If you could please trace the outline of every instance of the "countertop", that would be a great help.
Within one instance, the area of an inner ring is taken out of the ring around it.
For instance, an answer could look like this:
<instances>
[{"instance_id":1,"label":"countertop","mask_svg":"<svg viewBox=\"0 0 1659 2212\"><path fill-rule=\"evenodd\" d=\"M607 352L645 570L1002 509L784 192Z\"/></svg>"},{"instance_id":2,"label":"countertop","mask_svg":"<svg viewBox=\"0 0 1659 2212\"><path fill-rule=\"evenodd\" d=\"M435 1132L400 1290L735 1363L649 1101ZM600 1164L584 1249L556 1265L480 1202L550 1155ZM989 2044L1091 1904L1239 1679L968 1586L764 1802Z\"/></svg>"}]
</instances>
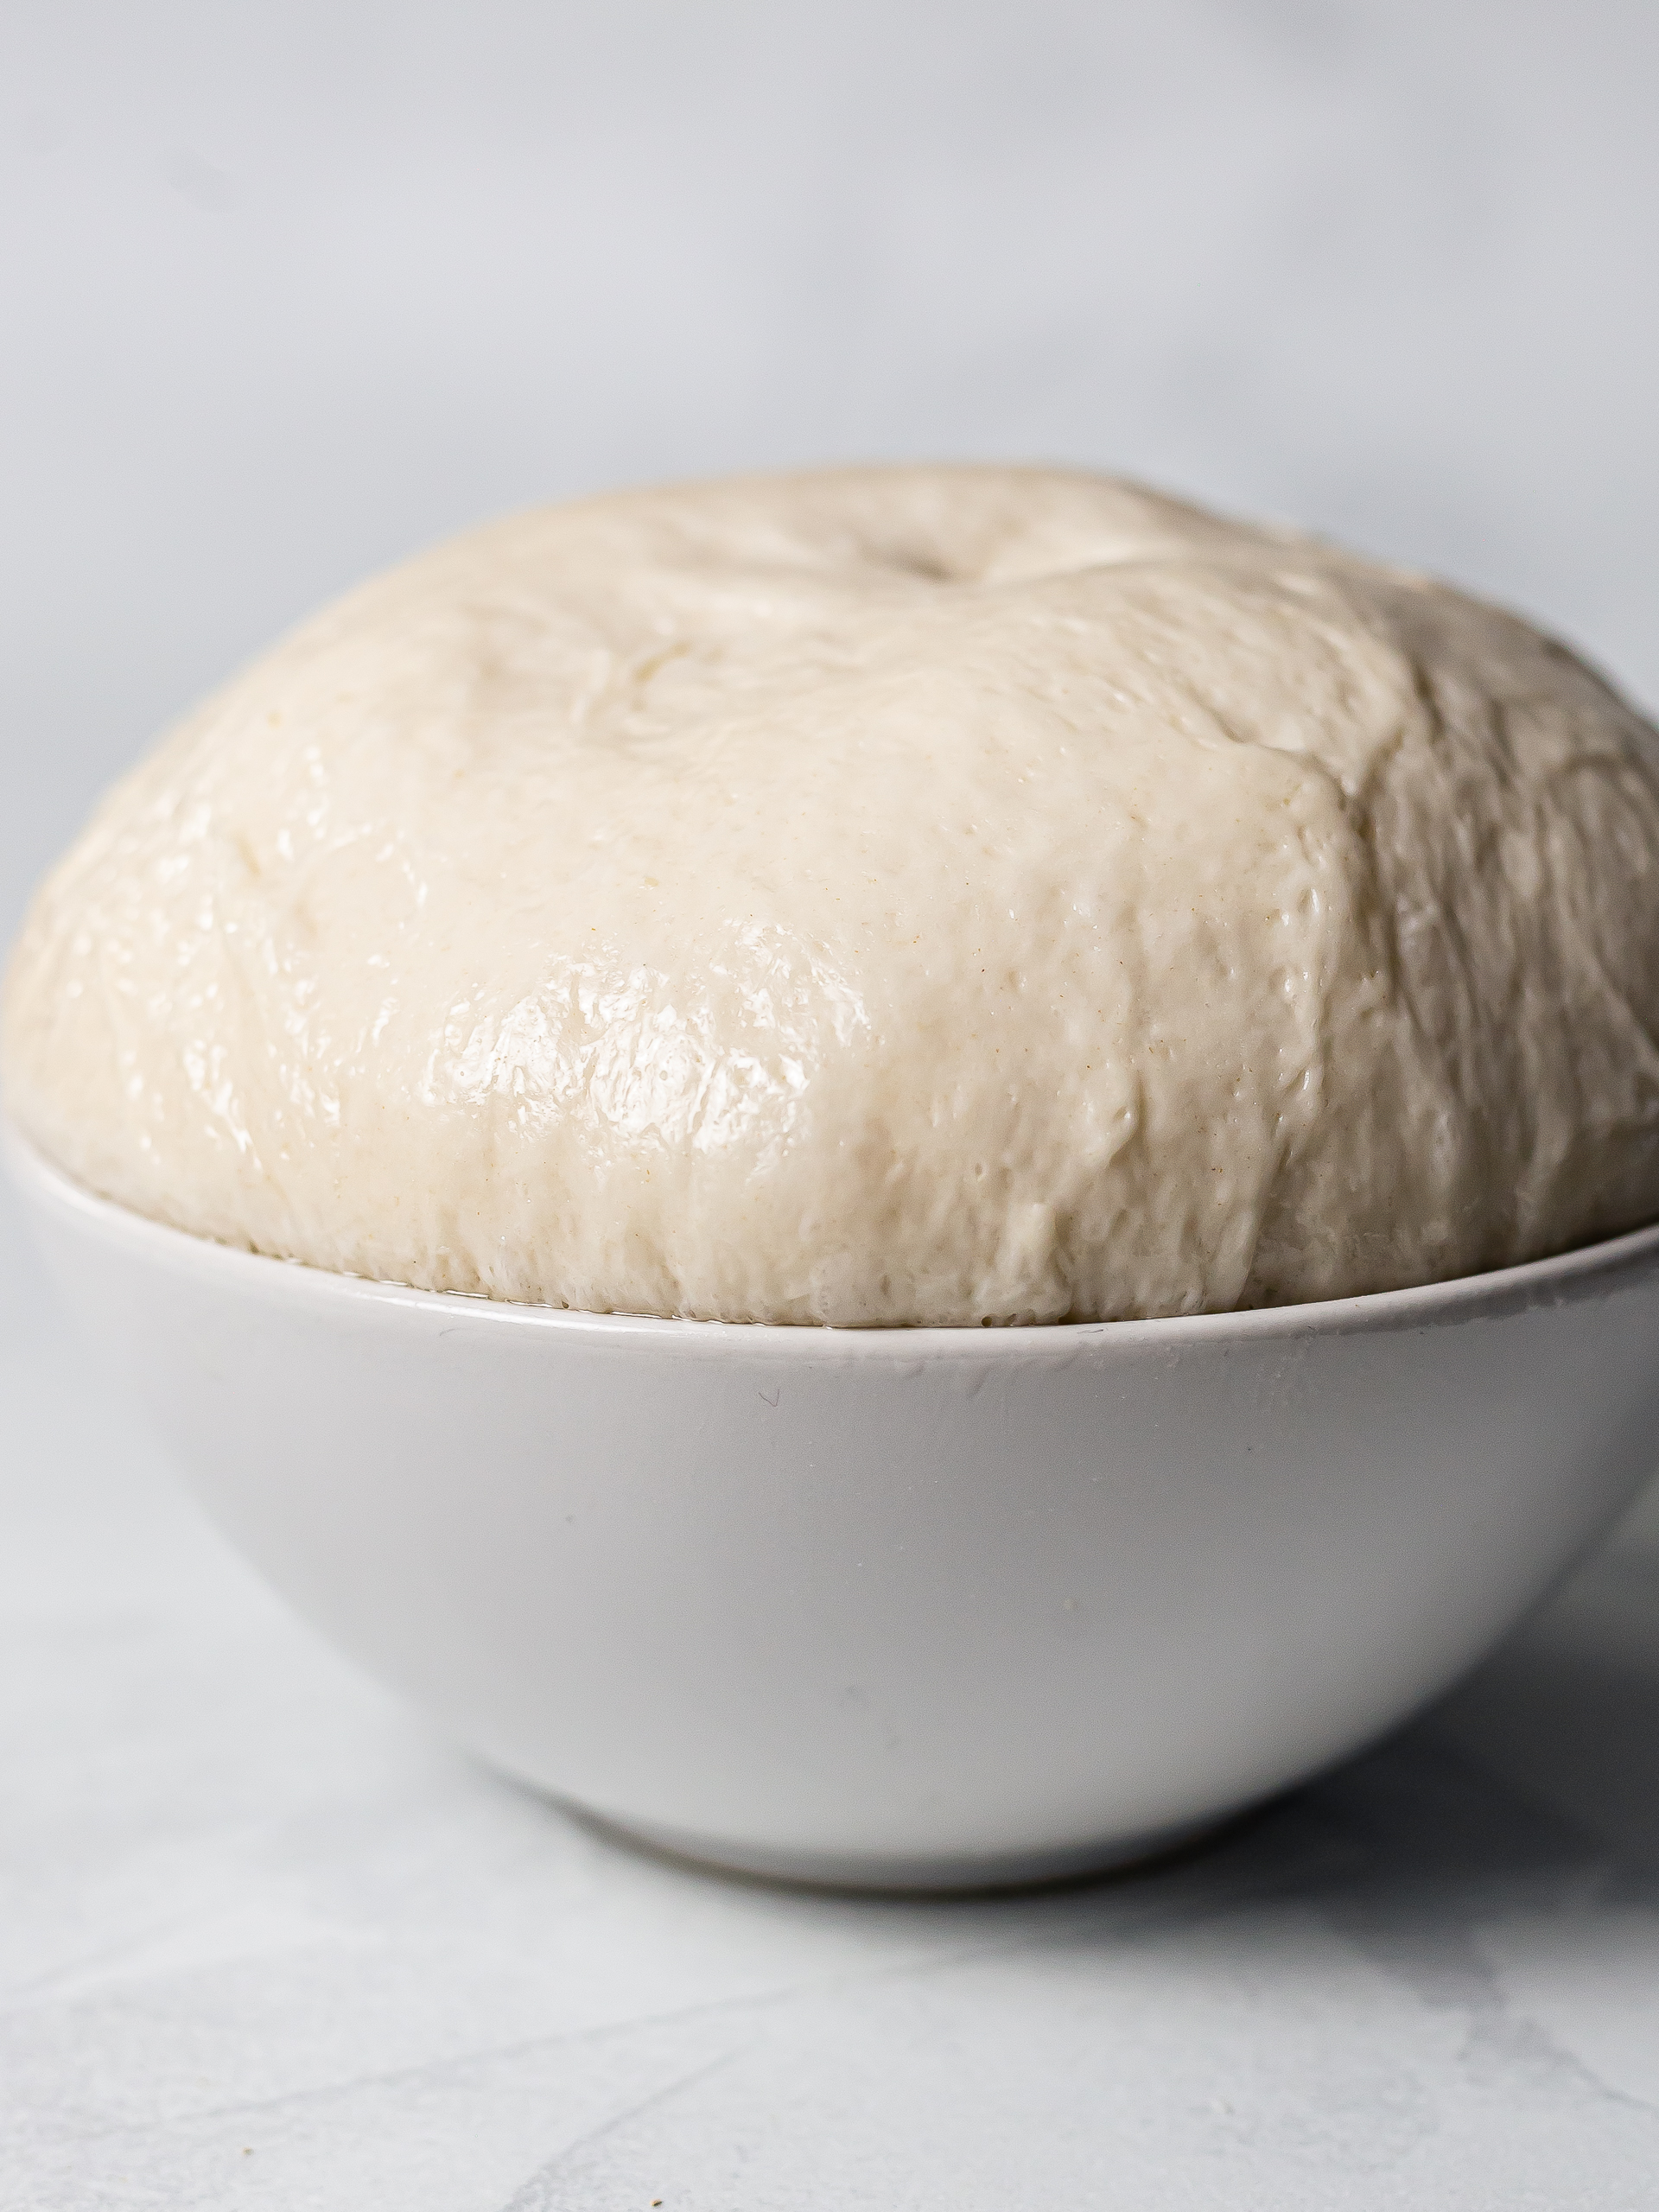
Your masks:
<instances>
[{"instance_id":1,"label":"countertop","mask_svg":"<svg viewBox=\"0 0 1659 2212\"><path fill-rule=\"evenodd\" d=\"M44 1307L14 1324L0 1365L8 1444L0 1483L0 2203L21 2212L801 2212L1234 2208L1596 2208L1659 2205L1659 1511L1651 1499L1533 1624L1452 1698L1385 1745L1179 1859L1138 1874L1024 1895L946 1902L860 1900L736 1882L647 1855L480 1771L340 1662L265 1593L175 1492L156 1452Z\"/></svg>"}]
</instances>

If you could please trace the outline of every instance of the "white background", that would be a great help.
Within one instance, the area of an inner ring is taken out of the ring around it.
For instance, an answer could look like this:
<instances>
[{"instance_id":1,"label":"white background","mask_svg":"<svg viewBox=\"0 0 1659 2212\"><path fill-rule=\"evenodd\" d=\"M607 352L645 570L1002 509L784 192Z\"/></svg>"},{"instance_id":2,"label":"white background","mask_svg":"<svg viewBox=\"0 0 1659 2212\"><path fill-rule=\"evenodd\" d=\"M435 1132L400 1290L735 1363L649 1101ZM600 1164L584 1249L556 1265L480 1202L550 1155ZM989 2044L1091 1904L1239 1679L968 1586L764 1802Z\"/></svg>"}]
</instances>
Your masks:
<instances>
[{"instance_id":1,"label":"white background","mask_svg":"<svg viewBox=\"0 0 1659 2212\"><path fill-rule=\"evenodd\" d=\"M0 20L0 741L5 745L3 924L106 775L241 657L364 570L491 511L665 474L857 457L1038 456L1126 469L1220 505L1299 520L1516 602L1581 642L1641 696L1659 700L1659 11L1647 0L1159 0L1159 5L966 0L607 0L605 5L319 0L129 7L11 0Z\"/></svg>"},{"instance_id":2,"label":"white background","mask_svg":"<svg viewBox=\"0 0 1659 2212\"><path fill-rule=\"evenodd\" d=\"M1512 601L1579 641L1649 706L1659 697L1659 10L1648 0L1163 0L1160 5L717 0L92 6L10 0L0 29L0 935L103 781L236 661L359 573L491 511L630 480L836 458L1011 455L1117 467L1224 505L1294 518ZM1630 1541L1444 1714L1186 1873L1047 1902L920 1910L773 1898L637 1862L469 1773L292 1629L185 1515L38 1299L8 1215L0 1224L3 1491L0 1986L0 2201L23 2206L437 2208L976 2206L1638 2206L1659 2187L1659 1566Z\"/></svg>"}]
</instances>

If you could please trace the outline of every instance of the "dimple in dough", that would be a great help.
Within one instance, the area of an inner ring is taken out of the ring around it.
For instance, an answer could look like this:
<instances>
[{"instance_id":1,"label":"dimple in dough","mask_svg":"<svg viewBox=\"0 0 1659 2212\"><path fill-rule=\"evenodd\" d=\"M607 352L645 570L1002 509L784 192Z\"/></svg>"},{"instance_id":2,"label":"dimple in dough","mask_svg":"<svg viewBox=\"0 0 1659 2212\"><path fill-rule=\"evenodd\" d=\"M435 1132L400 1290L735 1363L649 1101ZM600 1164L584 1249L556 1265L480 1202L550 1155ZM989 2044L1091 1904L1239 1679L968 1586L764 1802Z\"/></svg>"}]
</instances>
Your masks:
<instances>
[{"instance_id":1,"label":"dimple in dough","mask_svg":"<svg viewBox=\"0 0 1659 2212\"><path fill-rule=\"evenodd\" d=\"M1452 1276L1545 1254L1659 1215L1659 735L1560 645L1442 586L1091 476L1011 469L908 468L762 479L620 496L512 518L437 549L326 610L231 683L118 787L37 896L8 976L3 1044L10 1110L37 1147L94 1191L188 1231L365 1277L600 1311L842 1325L1059 1322L1310 1300Z\"/></svg>"}]
</instances>

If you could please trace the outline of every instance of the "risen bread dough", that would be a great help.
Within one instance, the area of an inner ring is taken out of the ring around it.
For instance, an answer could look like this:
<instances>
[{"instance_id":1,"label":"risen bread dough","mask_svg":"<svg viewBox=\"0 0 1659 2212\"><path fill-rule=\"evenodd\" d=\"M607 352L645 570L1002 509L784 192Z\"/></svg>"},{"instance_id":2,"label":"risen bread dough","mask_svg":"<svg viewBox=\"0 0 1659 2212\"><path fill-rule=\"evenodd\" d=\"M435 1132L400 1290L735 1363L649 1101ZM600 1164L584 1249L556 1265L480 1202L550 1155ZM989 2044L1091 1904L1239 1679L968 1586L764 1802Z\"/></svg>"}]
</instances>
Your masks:
<instances>
[{"instance_id":1,"label":"risen bread dough","mask_svg":"<svg viewBox=\"0 0 1659 2212\"><path fill-rule=\"evenodd\" d=\"M1054 472L925 468L752 480L615 498L508 520L437 550L325 611L215 696L116 790L38 896L9 976L4 1040L10 1111L43 1151L94 1190L187 1230L360 1275L590 1309L838 1325L1059 1321L1311 1299L1449 1276L1546 1253L1659 1214L1659 737L1567 652L1498 611L1298 537L1237 526L1115 482Z\"/></svg>"}]
</instances>

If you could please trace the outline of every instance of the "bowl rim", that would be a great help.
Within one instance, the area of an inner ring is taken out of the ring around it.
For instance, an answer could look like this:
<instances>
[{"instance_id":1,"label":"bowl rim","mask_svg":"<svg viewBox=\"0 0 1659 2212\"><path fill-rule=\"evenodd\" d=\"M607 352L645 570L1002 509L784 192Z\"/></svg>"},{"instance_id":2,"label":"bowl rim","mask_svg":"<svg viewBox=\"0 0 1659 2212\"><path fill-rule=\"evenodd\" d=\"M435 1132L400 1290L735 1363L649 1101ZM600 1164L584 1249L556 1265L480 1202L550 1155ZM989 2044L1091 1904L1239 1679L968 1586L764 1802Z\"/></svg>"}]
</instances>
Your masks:
<instances>
[{"instance_id":1,"label":"bowl rim","mask_svg":"<svg viewBox=\"0 0 1659 2212\"><path fill-rule=\"evenodd\" d=\"M291 1301L334 1301L343 1310L399 1311L475 1327L531 1329L609 1341L804 1357L918 1359L942 1356L993 1361L1107 1346L1173 1351L1182 1345L1430 1328L1607 1294L1626 1280L1659 1271L1659 1220L1541 1259L1439 1281L1333 1299L1192 1314L1069 1323L847 1327L827 1325L738 1322L558 1307L493 1299L483 1294L435 1291L321 1268L311 1263L230 1244L162 1223L92 1190L56 1165L8 1116L0 1111L0 1154L23 1198L169 1270L202 1274Z\"/></svg>"}]
</instances>

